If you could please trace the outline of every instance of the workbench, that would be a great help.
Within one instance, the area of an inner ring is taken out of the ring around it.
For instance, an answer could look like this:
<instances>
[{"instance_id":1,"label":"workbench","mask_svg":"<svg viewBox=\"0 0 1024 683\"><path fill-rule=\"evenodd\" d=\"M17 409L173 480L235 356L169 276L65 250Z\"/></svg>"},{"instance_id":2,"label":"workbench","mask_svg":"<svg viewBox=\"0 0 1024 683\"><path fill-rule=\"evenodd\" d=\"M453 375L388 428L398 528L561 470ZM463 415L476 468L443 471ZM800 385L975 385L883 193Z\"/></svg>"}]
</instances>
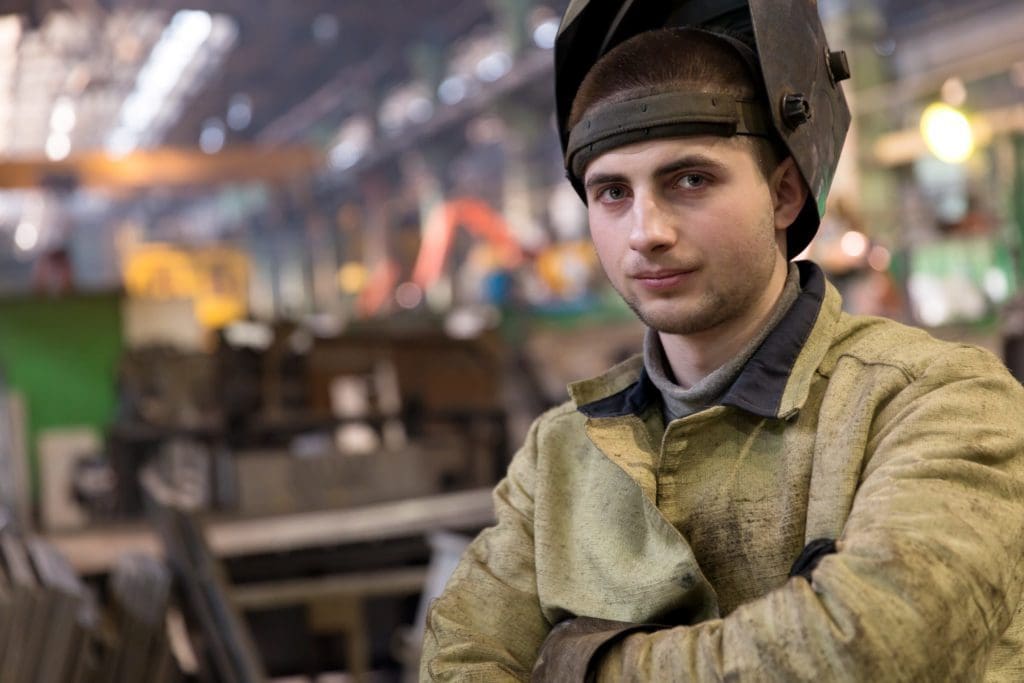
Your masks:
<instances>
[{"instance_id":1,"label":"workbench","mask_svg":"<svg viewBox=\"0 0 1024 683\"><path fill-rule=\"evenodd\" d=\"M494 522L494 514L490 488L467 491L345 509L302 513L261 518L210 518L205 521L205 535L214 554L221 559L392 539L422 535L435 531L479 529ZM122 525L46 535L46 539L61 551L80 575L93 575L107 573L122 554L136 553L163 556L163 549L155 531L144 525Z\"/></svg>"}]
</instances>

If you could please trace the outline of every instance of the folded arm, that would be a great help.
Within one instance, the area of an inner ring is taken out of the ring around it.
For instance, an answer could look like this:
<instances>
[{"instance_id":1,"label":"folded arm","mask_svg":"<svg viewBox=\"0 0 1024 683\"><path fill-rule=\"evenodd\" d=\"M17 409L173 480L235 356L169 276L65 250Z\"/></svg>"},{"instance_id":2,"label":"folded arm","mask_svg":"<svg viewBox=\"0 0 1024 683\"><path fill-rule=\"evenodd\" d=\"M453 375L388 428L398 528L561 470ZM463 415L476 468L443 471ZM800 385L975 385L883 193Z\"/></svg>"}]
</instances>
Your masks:
<instances>
[{"instance_id":1,"label":"folded arm","mask_svg":"<svg viewBox=\"0 0 1024 683\"><path fill-rule=\"evenodd\" d=\"M523 448L513 458L506 477L495 489L494 496L497 525L481 533L469 547L441 597L433 603L427 619L420 675L421 681L528 681L539 649L551 627L541 612L537 591L533 534L533 495L535 471L537 425L534 424Z\"/></svg>"},{"instance_id":2,"label":"folded arm","mask_svg":"<svg viewBox=\"0 0 1024 683\"><path fill-rule=\"evenodd\" d=\"M590 675L601 681L720 680L958 680L982 677L990 652L1013 617L1021 596L1024 562L1024 392L1009 375L994 367L996 361L971 349L960 349L936 364L880 410L870 441L862 481L835 554L824 557L809 580L797 577L760 599L741 606L725 618L693 625L620 636L603 624L609 642L588 662ZM544 647L545 658L571 652L572 630L557 629ZM581 670L580 662L562 662L559 666Z\"/></svg>"}]
</instances>

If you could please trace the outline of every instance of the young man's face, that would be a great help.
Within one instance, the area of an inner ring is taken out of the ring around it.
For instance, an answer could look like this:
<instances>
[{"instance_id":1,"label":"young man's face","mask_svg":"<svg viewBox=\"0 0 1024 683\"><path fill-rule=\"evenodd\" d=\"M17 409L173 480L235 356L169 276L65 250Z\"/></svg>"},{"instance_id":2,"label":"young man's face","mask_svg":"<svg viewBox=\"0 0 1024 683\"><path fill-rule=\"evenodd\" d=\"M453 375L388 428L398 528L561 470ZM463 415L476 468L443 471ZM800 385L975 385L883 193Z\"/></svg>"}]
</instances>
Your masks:
<instances>
[{"instance_id":1,"label":"young man's face","mask_svg":"<svg viewBox=\"0 0 1024 683\"><path fill-rule=\"evenodd\" d=\"M608 278L627 303L647 325L663 333L686 335L696 334L765 313L774 302L769 285L780 287L786 273L785 230L777 230L773 194L746 139L707 136L649 141L615 149L595 159L585 171L591 237Z\"/></svg>"}]
</instances>

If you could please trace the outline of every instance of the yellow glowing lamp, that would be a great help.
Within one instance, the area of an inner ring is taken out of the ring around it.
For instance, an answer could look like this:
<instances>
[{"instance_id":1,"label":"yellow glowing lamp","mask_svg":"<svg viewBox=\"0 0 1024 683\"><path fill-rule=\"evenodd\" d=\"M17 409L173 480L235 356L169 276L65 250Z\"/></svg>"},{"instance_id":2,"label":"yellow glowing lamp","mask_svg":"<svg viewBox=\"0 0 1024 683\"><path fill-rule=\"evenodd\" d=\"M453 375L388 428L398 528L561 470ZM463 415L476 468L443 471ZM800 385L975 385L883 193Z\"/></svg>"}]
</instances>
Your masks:
<instances>
[{"instance_id":1,"label":"yellow glowing lamp","mask_svg":"<svg viewBox=\"0 0 1024 683\"><path fill-rule=\"evenodd\" d=\"M976 145L974 132L970 122L964 113L953 107L943 103L935 103L926 108L921 118L920 129L925 142L930 152L943 162L957 164L965 162L974 153Z\"/></svg>"},{"instance_id":2,"label":"yellow glowing lamp","mask_svg":"<svg viewBox=\"0 0 1024 683\"><path fill-rule=\"evenodd\" d=\"M348 262L339 269L337 277L339 286L342 291L347 294L356 294L362 291L366 287L368 279L368 272L365 266L360 263L354 262Z\"/></svg>"}]
</instances>

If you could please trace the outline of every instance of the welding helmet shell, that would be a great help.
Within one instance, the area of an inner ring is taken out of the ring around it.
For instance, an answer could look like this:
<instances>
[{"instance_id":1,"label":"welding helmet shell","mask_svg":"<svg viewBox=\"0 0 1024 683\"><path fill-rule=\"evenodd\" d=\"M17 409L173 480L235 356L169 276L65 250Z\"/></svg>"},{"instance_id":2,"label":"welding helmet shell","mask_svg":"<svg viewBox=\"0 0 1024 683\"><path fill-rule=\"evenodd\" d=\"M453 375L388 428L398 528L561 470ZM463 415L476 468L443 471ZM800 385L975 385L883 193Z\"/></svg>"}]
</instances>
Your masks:
<instances>
[{"instance_id":1,"label":"welding helmet shell","mask_svg":"<svg viewBox=\"0 0 1024 683\"><path fill-rule=\"evenodd\" d=\"M804 250L817 231L850 122L849 108L839 83L850 76L845 53L829 51L815 0L572 0L562 19L555 47L556 114L563 154L571 183L585 200L580 169L572 166L574 132L567 127L574 99L588 72L601 57L624 41L646 31L670 27L691 27L722 35L733 44L738 36L752 49L756 70L765 90L764 125L791 154L810 191L807 203L786 235L790 259ZM707 108L697 105L697 113L688 117L691 121Z\"/></svg>"}]
</instances>

